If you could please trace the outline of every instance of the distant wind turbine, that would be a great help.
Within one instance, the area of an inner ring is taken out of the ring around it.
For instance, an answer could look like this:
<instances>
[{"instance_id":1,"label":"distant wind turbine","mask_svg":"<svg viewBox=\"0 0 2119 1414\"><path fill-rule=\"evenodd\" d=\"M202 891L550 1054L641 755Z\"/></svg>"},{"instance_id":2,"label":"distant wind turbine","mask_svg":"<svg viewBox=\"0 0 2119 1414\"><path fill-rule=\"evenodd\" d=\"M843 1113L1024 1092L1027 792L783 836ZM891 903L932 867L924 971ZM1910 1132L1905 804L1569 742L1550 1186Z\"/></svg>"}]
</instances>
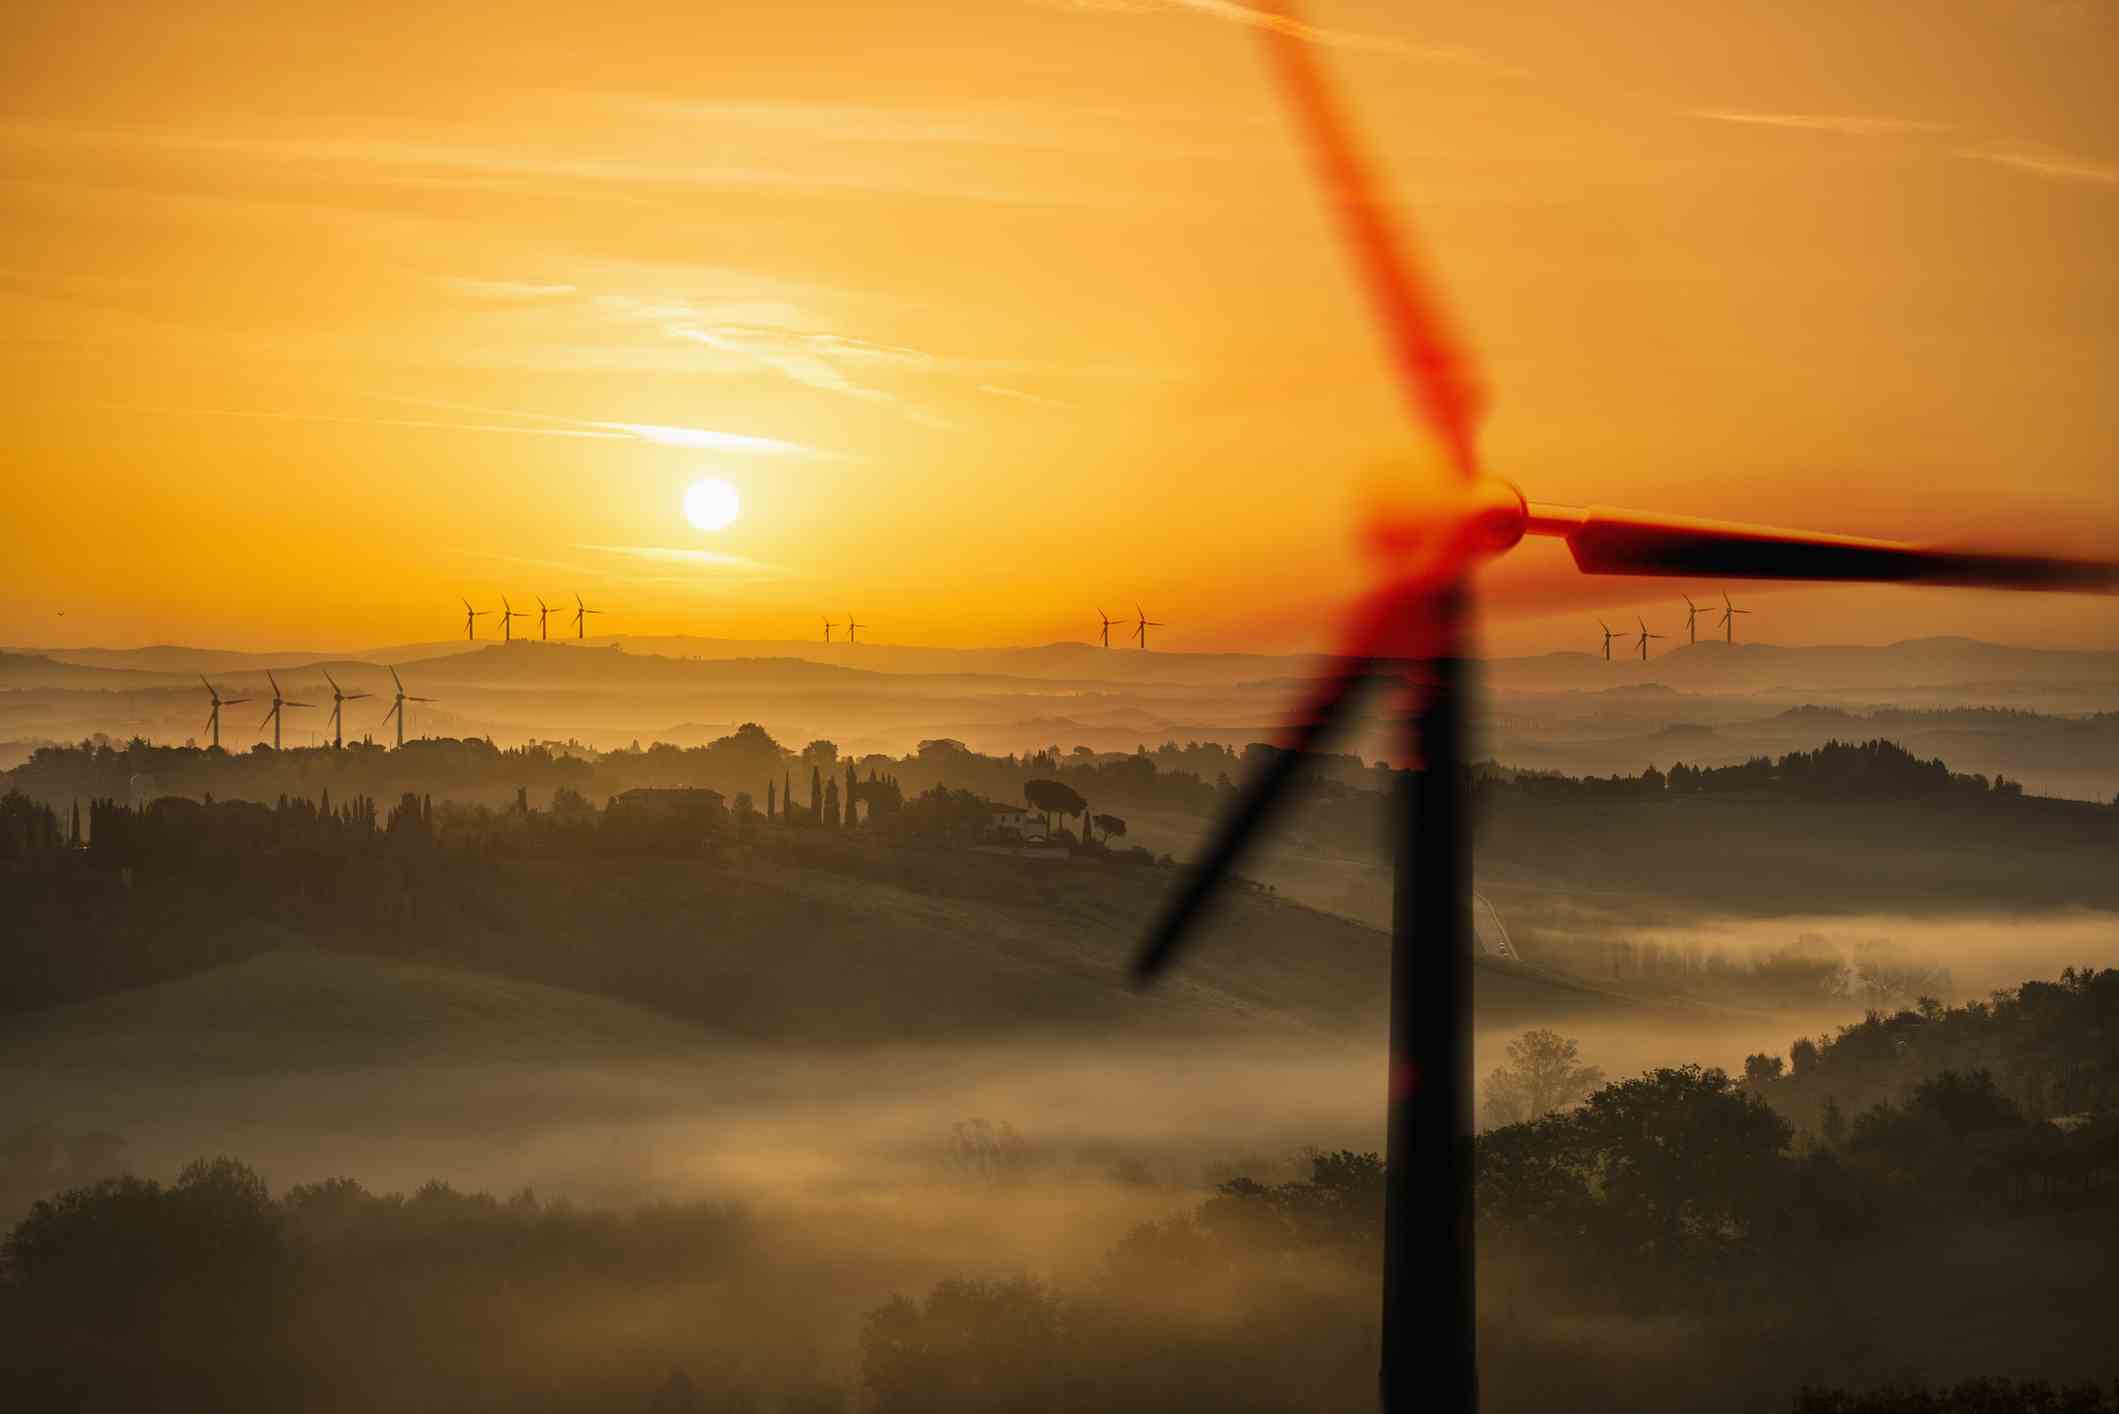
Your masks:
<instances>
[{"instance_id":1,"label":"distant wind turbine","mask_svg":"<svg viewBox=\"0 0 2119 1414\"><path fill-rule=\"evenodd\" d=\"M1646 631L1645 622L1637 617L1637 623L1641 626L1638 640L1639 654L1643 661L1648 660L1648 644L1651 639L1660 639L1665 636Z\"/></svg>"},{"instance_id":2,"label":"distant wind turbine","mask_svg":"<svg viewBox=\"0 0 2119 1414\"><path fill-rule=\"evenodd\" d=\"M372 695L364 692L345 694L326 668L325 675L332 689L334 701L331 717L334 736L334 749L339 750L343 749L342 728L342 714L344 702L362 699Z\"/></svg>"},{"instance_id":3,"label":"distant wind turbine","mask_svg":"<svg viewBox=\"0 0 2119 1414\"><path fill-rule=\"evenodd\" d=\"M391 666L390 671L396 688L393 704L379 725L388 724L394 715L396 719L396 745L400 750L404 744L405 703L410 702L431 702L437 699L407 695L395 668Z\"/></svg>"},{"instance_id":4,"label":"distant wind turbine","mask_svg":"<svg viewBox=\"0 0 2119 1414\"><path fill-rule=\"evenodd\" d=\"M848 634L848 643L852 646L856 641L856 630L867 625L858 624L850 612L848 619L844 626Z\"/></svg>"},{"instance_id":5,"label":"distant wind turbine","mask_svg":"<svg viewBox=\"0 0 2119 1414\"><path fill-rule=\"evenodd\" d=\"M1116 621L1111 618L1099 608L1097 612L1101 621L1100 634L1102 646L1107 649L1109 648L1109 633L1110 629Z\"/></svg>"},{"instance_id":6,"label":"distant wind turbine","mask_svg":"<svg viewBox=\"0 0 2119 1414\"><path fill-rule=\"evenodd\" d=\"M577 603L577 608L574 618L574 622L577 629L577 640L585 637L585 620L587 616L604 612L599 609L590 608L584 605L577 592L575 596Z\"/></svg>"},{"instance_id":7,"label":"distant wind turbine","mask_svg":"<svg viewBox=\"0 0 2119 1414\"><path fill-rule=\"evenodd\" d=\"M1136 608L1137 620L1134 635L1139 641L1140 647L1145 651L1147 647L1146 632L1147 628L1167 626L1159 621L1146 620L1144 612L1137 602Z\"/></svg>"},{"instance_id":8,"label":"distant wind turbine","mask_svg":"<svg viewBox=\"0 0 2119 1414\"><path fill-rule=\"evenodd\" d=\"M1701 612L1689 597L1680 593L1687 606L1687 619L1686 624L1688 636L1688 645L1696 644L1696 632L1695 627L1697 615Z\"/></svg>"},{"instance_id":9,"label":"distant wind turbine","mask_svg":"<svg viewBox=\"0 0 2119 1414\"><path fill-rule=\"evenodd\" d=\"M505 596L502 595L503 609L500 615L503 625L504 642L512 641L512 634L511 629L512 619L516 617L530 617L526 611L514 611Z\"/></svg>"},{"instance_id":10,"label":"distant wind turbine","mask_svg":"<svg viewBox=\"0 0 2119 1414\"><path fill-rule=\"evenodd\" d=\"M465 625L467 639L475 639L475 618L490 615L493 611L483 611L473 609L468 600L462 600L466 614Z\"/></svg>"},{"instance_id":11,"label":"distant wind turbine","mask_svg":"<svg viewBox=\"0 0 2119 1414\"><path fill-rule=\"evenodd\" d=\"M1747 614L1753 611L1735 608L1724 591L1725 610L1720 623L1725 629L1725 642L1733 643L1733 619L1735 615Z\"/></svg>"},{"instance_id":12,"label":"distant wind turbine","mask_svg":"<svg viewBox=\"0 0 2119 1414\"><path fill-rule=\"evenodd\" d=\"M838 626L826 616L822 620L824 640L828 645L833 641L832 636L834 629Z\"/></svg>"},{"instance_id":13,"label":"distant wind turbine","mask_svg":"<svg viewBox=\"0 0 2119 1414\"><path fill-rule=\"evenodd\" d=\"M220 715L222 706L241 704L252 700L247 698L225 699L220 697L216 688L201 675L201 681L207 687L211 700L211 708L208 726L211 736L211 744L214 749L220 749Z\"/></svg>"},{"instance_id":14,"label":"distant wind turbine","mask_svg":"<svg viewBox=\"0 0 2119 1414\"><path fill-rule=\"evenodd\" d=\"M550 613L560 611L547 606L540 596L536 596L539 607L538 613L539 623L539 641L546 641L548 637L547 630L547 621Z\"/></svg>"},{"instance_id":15,"label":"distant wind turbine","mask_svg":"<svg viewBox=\"0 0 2119 1414\"><path fill-rule=\"evenodd\" d=\"M1602 656L1607 662L1612 659L1611 644L1616 636L1600 618L1598 621L1603 635Z\"/></svg>"},{"instance_id":16,"label":"distant wind turbine","mask_svg":"<svg viewBox=\"0 0 2119 1414\"><path fill-rule=\"evenodd\" d=\"M266 718L260 723L260 732L268 722L273 728L273 745L276 752L281 749L281 716L283 707L308 707L312 704L283 698L274 676L268 668L268 677L273 689L272 704Z\"/></svg>"}]
</instances>

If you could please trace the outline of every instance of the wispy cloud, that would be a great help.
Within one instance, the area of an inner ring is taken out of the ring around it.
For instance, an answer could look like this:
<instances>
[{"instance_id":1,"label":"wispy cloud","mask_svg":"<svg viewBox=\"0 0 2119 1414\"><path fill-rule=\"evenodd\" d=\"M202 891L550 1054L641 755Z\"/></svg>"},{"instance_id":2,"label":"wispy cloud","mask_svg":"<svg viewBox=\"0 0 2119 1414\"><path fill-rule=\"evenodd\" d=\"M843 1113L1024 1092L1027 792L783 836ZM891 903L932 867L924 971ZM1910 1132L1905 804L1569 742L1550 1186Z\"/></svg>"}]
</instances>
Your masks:
<instances>
[{"instance_id":1,"label":"wispy cloud","mask_svg":"<svg viewBox=\"0 0 2119 1414\"><path fill-rule=\"evenodd\" d=\"M736 570L755 575L776 574L778 570L749 557L704 549L655 546L622 546L583 544L574 548L654 563Z\"/></svg>"},{"instance_id":2,"label":"wispy cloud","mask_svg":"<svg viewBox=\"0 0 2119 1414\"><path fill-rule=\"evenodd\" d=\"M104 410L155 416L207 417L482 433L503 433L520 435L605 440L629 440L638 434L617 429L623 424L590 424L568 427L527 427L498 424L448 422L436 420L355 416L281 410L256 410L174 407L116 404L91 404Z\"/></svg>"},{"instance_id":3,"label":"wispy cloud","mask_svg":"<svg viewBox=\"0 0 2119 1414\"><path fill-rule=\"evenodd\" d=\"M2102 185L2119 184L2119 163L2070 154L2035 144L2011 143L1993 143L1965 151L1964 156L2013 168L2051 179Z\"/></svg>"},{"instance_id":4,"label":"wispy cloud","mask_svg":"<svg viewBox=\"0 0 2119 1414\"><path fill-rule=\"evenodd\" d=\"M496 409L432 400L391 398L386 400L491 417L515 418L559 426L539 428L488 427L480 430L514 431L638 440L662 446L692 449L838 460L837 455L810 446L769 437L685 426L594 420L521 410Z\"/></svg>"},{"instance_id":5,"label":"wispy cloud","mask_svg":"<svg viewBox=\"0 0 2119 1414\"><path fill-rule=\"evenodd\" d=\"M1053 409L1067 409L1073 406L1061 400L1022 390L991 383L978 384L978 391L992 396L1034 404Z\"/></svg>"},{"instance_id":6,"label":"wispy cloud","mask_svg":"<svg viewBox=\"0 0 2119 1414\"><path fill-rule=\"evenodd\" d=\"M1317 25L1234 0L1044 0L1056 8L1089 12L1144 13L1179 10L1242 26L1288 34L1322 46L1425 62L1494 66L1494 61L1462 47L1425 44L1392 35Z\"/></svg>"},{"instance_id":7,"label":"wispy cloud","mask_svg":"<svg viewBox=\"0 0 2119 1414\"><path fill-rule=\"evenodd\" d=\"M577 293L577 287L571 284L559 283L546 284L509 280L497 280L442 277L437 281L446 291L470 298L501 301L530 301L563 297Z\"/></svg>"},{"instance_id":8,"label":"wispy cloud","mask_svg":"<svg viewBox=\"0 0 2119 1414\"><path fill-rule=\"evenodd\" d=\"M936 414L889 391L853 379L837 365L841 361L929 370L934 360L919 351L827 335L802 333L781 329L729 326L701 327L677 323L666 330L671 337L743 357L801 385L821 391L894 407L910 420L931 427L945 427L949 424Z\"/></svg>"},{"instance_id":9,"label":"wispy cloud","mask_svg":"<svg viewBox=\"0 0 2119 1414\"><path fill-rule=\"evenodd\" d=\"M1871 137L1893 134L1938 131L1947 125L1919 120L1861 115L1768 112L1738 110L1704 109L1692 111L1692 116L1718 122L1832 133L1846 136Z\"/></svg>"}]
</instances>

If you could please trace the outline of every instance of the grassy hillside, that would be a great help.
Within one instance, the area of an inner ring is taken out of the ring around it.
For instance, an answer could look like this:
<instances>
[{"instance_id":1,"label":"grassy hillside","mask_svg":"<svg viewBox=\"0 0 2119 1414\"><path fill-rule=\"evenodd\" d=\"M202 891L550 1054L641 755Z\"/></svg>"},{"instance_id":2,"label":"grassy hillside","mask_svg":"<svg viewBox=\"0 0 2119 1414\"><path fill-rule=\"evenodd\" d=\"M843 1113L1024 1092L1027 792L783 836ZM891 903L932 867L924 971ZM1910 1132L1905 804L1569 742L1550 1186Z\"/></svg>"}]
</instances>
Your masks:
<instances>
[{"instance_id":1,"label":"grassy hillside","mask_svg":"<svg viewBox=\"0 0 2119 1414\"><path fill-rule=\"evenodd\" d=\"M453 932L437 954L455 962L642 1002L734 1033L807 1044L1081 1034L1151 1028L1337 1032L1381 1017L1388 940L1375 928L1276 897L1252 893L1232 895L1186 967L1156 991L1138 992L1127 982L1126 967L1172 881L1170 871L1084 858L1046 862L882 846L870 841L797 834L713 865L635 858L595 873L513 862L484 925ZM1607 1010L1621 1002L1534 970L1495 965L1479 971L1480 1020L1494 1025Z\"/></svg>"},{"instance_id":2,"label":"grassy hillside","mask_svg":"<svg viewBox=\"0 0 2119 1414\"><path fill-rule=\"evenodd\" d=\"M193 976L10 1018L0 1028L0 1071L134 1070L144 1076L170 1071L285 1072L336 1071L415 1062L556 1062L701 1052L712 1038L704 1029L653 1011L576 991L427 963L339 953L294 943Z\"/></svg>"}]
</instances>

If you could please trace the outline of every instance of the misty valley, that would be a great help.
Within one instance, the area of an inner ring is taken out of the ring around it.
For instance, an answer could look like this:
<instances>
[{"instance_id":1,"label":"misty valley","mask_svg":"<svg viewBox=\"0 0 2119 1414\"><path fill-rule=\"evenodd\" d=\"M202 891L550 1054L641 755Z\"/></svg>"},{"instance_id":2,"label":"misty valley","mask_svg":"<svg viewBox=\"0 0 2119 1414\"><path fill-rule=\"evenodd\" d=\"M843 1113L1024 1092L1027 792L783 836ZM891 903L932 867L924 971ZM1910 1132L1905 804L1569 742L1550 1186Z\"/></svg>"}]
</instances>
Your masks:
<instances>
[{"instance_id":1,"label":"misty valley","mask_svg":"<svg viewBox=\"0 0 2119 1414\"><path fill-rule=\"evenodd\" d=\"M1369 1409L1374 1400L1392 768L1354 755L1323 757L1182 974L1152 992L1128 984L1127 961L1212 821L1275 754L1259 741L989 753L937 736L897 753L790 744L751 722L696 745L454 739L237 752L97 738L30 749L0 796L0 1203L6 1223L0 1360L25 1408L917 1411ZM1869 734L1748 757L1589 775L1489 758L1466 769L1485 931L1474 968L1479 1127L1475 1150L1482 1397L1491 1409L2109 1408L2108 1273L2119 1246L2119 805L2042 795Z\"/></svg>"}]
</instances>

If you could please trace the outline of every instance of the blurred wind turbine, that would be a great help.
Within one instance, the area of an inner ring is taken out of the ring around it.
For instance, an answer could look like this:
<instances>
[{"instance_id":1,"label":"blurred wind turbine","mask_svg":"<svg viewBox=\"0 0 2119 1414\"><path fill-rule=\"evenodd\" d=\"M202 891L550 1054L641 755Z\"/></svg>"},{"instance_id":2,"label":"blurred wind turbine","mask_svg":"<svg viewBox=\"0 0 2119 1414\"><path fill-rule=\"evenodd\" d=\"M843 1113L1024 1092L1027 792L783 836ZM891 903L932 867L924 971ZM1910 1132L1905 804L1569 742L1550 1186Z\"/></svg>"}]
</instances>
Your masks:
<instances>
[{"instance_id":1,"label":"blurred wind turbine","mask_svg":"<svg viewBox=\"0 0 2119 1414\"><path fill-rule=\"evenodd\" d=\"M537 615L539 622L539 641L546 641L548 637L547 630L547 622L549 614L560 611L547 606L540 596L536 596L539 607Z\"/></svg>"},{"instance_id":2,"label":"blurred wind turbine","mask_svg":"<svg viewBox=\"0 0 2119 1414\"><path fill-rule=\"evenodd\" d=\"M208 726L211 736L211 744L214 749L220 749L220 730L221 708L228 705L236 705L252 700L247 698L227 699L222 698L215 687L201 675L200 680L207 687L211 700L211 708Z\"/></svg>"},{"instance_id":3,"label":"blurred wind turbine","mask_svg":"<svg viewBox=\"0 0 2119 1414\"><path fill-rule=\"evenodd\" d=\"M407 695L395 668L391 666L390 671L395 687L395 693L392 707L378 725L388 724L394 715L396 719L396 747L401 749L404 744L405 706L407 702L431 702L437 699Z\"/></svg>"},{"instance_id":4,"label":"blurred wind turbine","mask_svg":"<svg viewBox=\"0 0 2119 1414\"><path fill-rule=\"evenodd\" d=\"M1681 593L1681 597L1687 605L1687 616L1686 625L1688 636L1688 645L1696 644L1696 634L1695 627L1697 615L1701 612L1689 597Z\"/></svg>"},{"instance_id":5,"label":"blurred wind turbine","mask_svg":"<svg viewBox=\"0 0 2119 1414\"><path fill-rule=\"evenodd\" d=\"M1097 612L1101 621L1100 633L1102 645L1105 649L1109 649L1109 631L1115 622L1120 622L1112 619L1099 608Z\"/></svg>"},{"instance_id":6,"label":"blurred wind turbine","mask_svg":"<svg viewBox=\"0 0 2119 1414\"><path fill-rule=\"evenodd\" d=\"M334 701L331 716L331 720L334 736L334 749L343 750L342 732L342 713L344 702L362 699L372 695L364 692L345 694L326 668L325 675L332 689Z\"/></svg>"},{"instance_id":7,"label":"blurred wind turbine","mask_svg":"<svg viewBox=\"0 0 2119 1414\"><path fill-rule=\"evenodd\" d=\"M1725 609L1720 623L1725 629L1725 642L1733 644L1733 618L1738 615L1750 614L1750 610L1736 608L1730 602L1728 596L1724 591ZM2010 587L2024 587L2022 586L2006 586Z\"/></svg>"},{"instance_id":8,"label":"blurred wind turbine","mask_svg":"<svg viewBox=\"0 0 2119 1414\"><path fill-rule=\"evenodd\" d=\"M856 622L853 615L849 613L848 619L844 626L848 635L847 641L850 645L856 642L856 631L862 627L867 627Z\"/></svg>"},{"instance_id":9,"label":"blurred wind turbine","mask_svg":"<svg viewBox=\"0 0 2119 1414\"><path fill-rule=\"evenodd\" d=\"M511 626L513 617L530 617L526 611L513 611L505 595L502 596L503 608L500 614L503 626L504 642L512 642Z\"/></svg>"},{"instance_id":10,"label":"blurred wind turbine","mask_svg":"<svg viewBox=\"0 0 2119 1414\"><path fill-rule=\"evenodd\" d=\"M1153 627L1168 626L1160 621L1151 621L1146 619L1144 612L1137 603L1136 607L1137 621L1133 636L1137 638L1142 649L1147 650L1146 629Z\"/></svg>"},{"instance_id":11,"label":"blurred wind turbine","mask_svg":"<svg viewBox=\"0 0 2119 1414\"><path fill-rule=\"evenodd\" d=\"M2119 592L2119 561L1960 550L1613 510L1531 503L1512 485L1484 472L1475 442L1486 393L1348 123L1290 0L1265 0L1257 29L1303 134L1413 411L1445 451L1452 474L1410 506L1373 517L1365 532L1381 578L1352 608L1335 664L1298 709L1278 751L1239 794L1184 874L1136 957L1135 977L1144 983L1164 973L1290 795L1301 770L1348 718L1363 689L1379 683L1396 691L1403 737L1389 1000L1390 1025L1379 1394L1384 1414L1465 1414L1478 1408L1473 1244L1471 839L1462 765L1465 632L1473 568L1535 534L1563 538L1582 573L1635 576L1868 582L2098 592Z\"/></svg>"},{"instance_id":12,"label":"blurred wind turbine","mask_svg":"<svg viewBox=\"0 0 2119 1414\"><path fill-rule=\"evenodd\" d=\"M1640 630L1638 641L1639 653L1640 658L1645 662L1648 658L1648 644L1651 639L1662 639L1664 635L1650 633L1645 627L1645 622L1637 617Z\"/></svg>"},{"instance_id":13,"label":"blurred wind turbine","mask_svg":"<svg viewBox=\"0 0 2119 1414\"><path fill-rule=\"evenodd\" d=\"M833 642L832 635L837 625L826 616L822 620L824 640L827 644Z\"/></svg>"},{"instance_id":14,"label":"blurred wind turbine","mask_svg":"<svg viewBox=\"0 0 2119 1414\"><path fill-rule=\"evenodd\" d=\"M475 639L475 618L490 615L493 611L474 610L468 600L464 598L463 602L466 614L465 625L467 639Z\"/></svg>"},{"instance_id":15,"label":"blurred wind turbine","mask_svg":"<svg viewBox=\"0 0 2119 1414\"><path fill-rule=\"evenodd\" d=\"M585 620L587 616L604 612L600 609L590 608L584 605L577 592L575 596L577 603L577 608L573 620L576 627L578 640L585 636Z\"/></svg>"},{"instance_id":16,"label":"blurred wind turbine","mask_svg":"<svg viewBox=\"0 0 2119 1414\"><path fill-rule=\"evenodd\" d=\"M308 703L283 698L274 676L268 668L268 677L273 689L272 704L265 719L261 721L260 732L268 722L273 728L273 745L276 752L281 749L281 716L283 707L310 707Z\"/></svg>"},{"instance_id":17,"label":"blurred wind turbine","mask_svg":"<svg viewBox=\"0 0 2119 1414\"><path fill-rule=\"evenodd\" d=\"M1599 619L1599 623L1603 636L1602 656L1607 662L1612 659L1611 645L1616 635Z\"/></svg>"}]
</instances>

